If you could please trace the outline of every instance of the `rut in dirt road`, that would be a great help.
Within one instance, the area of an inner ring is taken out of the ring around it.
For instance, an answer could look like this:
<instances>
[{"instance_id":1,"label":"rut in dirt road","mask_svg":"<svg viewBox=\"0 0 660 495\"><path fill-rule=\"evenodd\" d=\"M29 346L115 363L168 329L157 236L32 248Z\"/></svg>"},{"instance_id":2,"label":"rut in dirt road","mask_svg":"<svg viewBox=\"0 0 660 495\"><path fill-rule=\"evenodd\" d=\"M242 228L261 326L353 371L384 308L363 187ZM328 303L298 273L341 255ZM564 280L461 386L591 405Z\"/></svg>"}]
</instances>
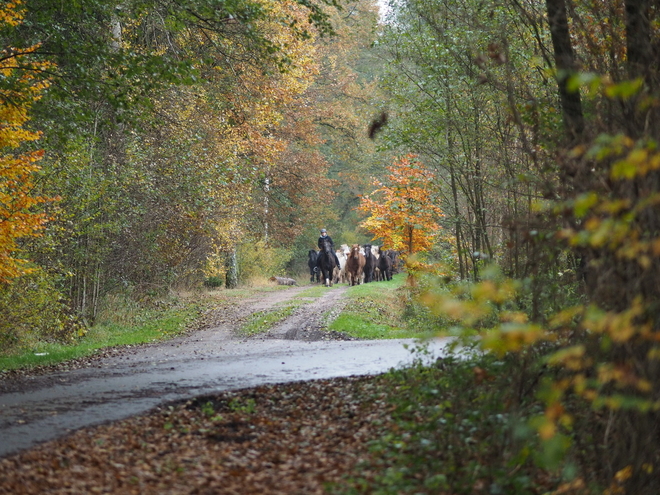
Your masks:
<instances>
[{"instance_id":1,"label":"rut in dirt road","mask_svg":"<svg viewBox=\"0 0 660 495\"><path fill-rule=\"evenodd\" d=\"M414 343L410 340L364 341L346 341L324 330L324 324L342 305L346 287L333 288L316 300L300 307L291 317L275 326L265 335L254 338L239 337L235 329L253 313L274 308L289 301L302 291L302 287L266 293L207 315L210 327L169 341L125 349L116 355L95 361L94 366L5 381L0 398L0 457L84 427L124 418L141 413L166 402L226 390L233 390L261 385L346 376L378 374L412 360L414 356L403 345ZM430 352L440 355L446 342L439 340L431 344Z\"/></svg>"},{"instance_id":2,"label":"rut in dirt road","mask_svg":"<svg viewBox=\"0 0 660 495\"><path fill-rule=\"evenodd\" d=\"M326 330L328 326L341 312L346 304L345 293L349 286L339 286L329 290L321 297L297 309L295 313L273 327L264 336L268 338L278 338L290 340L316 341L321 340L359 340L345 334L337 332L330 332Z\"/></svg>"}]
</instances>

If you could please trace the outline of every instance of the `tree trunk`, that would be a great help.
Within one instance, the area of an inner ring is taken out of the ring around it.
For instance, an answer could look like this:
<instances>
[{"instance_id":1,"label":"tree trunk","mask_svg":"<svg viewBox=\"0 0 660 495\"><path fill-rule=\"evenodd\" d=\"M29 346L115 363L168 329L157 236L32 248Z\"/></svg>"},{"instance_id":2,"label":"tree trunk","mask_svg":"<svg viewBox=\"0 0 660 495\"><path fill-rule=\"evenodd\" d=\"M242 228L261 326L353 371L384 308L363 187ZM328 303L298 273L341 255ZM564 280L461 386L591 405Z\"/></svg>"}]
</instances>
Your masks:
<instances>
[{"instance_id":1,"label":"tree trunk","mask_svg":"<svg viewBox=\"0 0 660 495\"><path fill-rule=\"evenodd\" d=\"M625 0L625 14L627 65L627 72L630 79L644 79L644 88L640 93L625 103L625 116L624 121L628 135L637 138L656 128L655 115L648 115L649 112L656 113L653 106L643 105L644 109L640 109L640 100L653 93L655 85L654 77L656 67L651 39L651 26L649 12L649 0Z\"/></svg>"},{"instance_id":2,"label":"tree trunk","mask_svg":"<svg viewBox=\"0 0 660 495\"><path fill-rule=\"evenodd\" d=\"M235 248L227 255L226 266L226 288L231 289L237 288L238 284L238 269L237 262L236 249Z\"/></svg>"},{"instance_id":3,"label":"tree trunk","mask_svg":"<svg viewBox=\"0 0 660 495\"><path fill-rule=\"evenodd\" d=\"M565 0L546 0L546 7L554 52L558 86L561 102L563 119L569 141L578 142L584 131L584 121L579 91L570 91L568 87L569 78L575 73L577 68L569 31Z\"/></svg>"},{"instance_id":4,"label":"tree trunk","mask_svg":"<svg viewBox=\"0 0 660 495\"><path fill-rule=\"evenodd\" d=\"M455 236L458 258L460 279L464 280L466 275L464 268L463 253L461 245L461 229L460 214L458 200L458 193L454 168L450 162L450 178L453 201L455 221Z\"/></svg>"}]
</instances>

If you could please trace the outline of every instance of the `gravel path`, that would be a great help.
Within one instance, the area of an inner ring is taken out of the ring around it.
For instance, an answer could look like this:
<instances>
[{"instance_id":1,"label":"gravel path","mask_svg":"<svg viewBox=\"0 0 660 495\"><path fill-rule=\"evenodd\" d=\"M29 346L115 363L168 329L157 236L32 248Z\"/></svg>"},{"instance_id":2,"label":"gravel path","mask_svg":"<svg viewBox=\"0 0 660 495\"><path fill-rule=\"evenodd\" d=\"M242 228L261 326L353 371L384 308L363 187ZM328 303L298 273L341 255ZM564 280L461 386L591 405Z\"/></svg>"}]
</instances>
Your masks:
<instances>
[{"instance_id":1,"label":"gravel path","mask_svg":"<svg viewBox=\"0 0 660 495\"><path fill-rule=\"evenodd\" d=\"M301 306L288 318L263 335L246 339L235 332L253 313L275 308L291 301L306 287L294 287L273 292L263 292L252 298L209 312L204 319L204 328L169 341L111 350L96 358L61 365L44 372L5 377L0 383L0 456L7 456L83 428L140 414L171 401L178 401L201 395L265 385L319 379L378 374L412 359L412 354L403 346L413 341L354 341L341 334L325 331L327 324L342 308L346 286L330 289L321 297ZM444 340L432 344L437 354L441 354Z\"/></svg>"}]
</instances>

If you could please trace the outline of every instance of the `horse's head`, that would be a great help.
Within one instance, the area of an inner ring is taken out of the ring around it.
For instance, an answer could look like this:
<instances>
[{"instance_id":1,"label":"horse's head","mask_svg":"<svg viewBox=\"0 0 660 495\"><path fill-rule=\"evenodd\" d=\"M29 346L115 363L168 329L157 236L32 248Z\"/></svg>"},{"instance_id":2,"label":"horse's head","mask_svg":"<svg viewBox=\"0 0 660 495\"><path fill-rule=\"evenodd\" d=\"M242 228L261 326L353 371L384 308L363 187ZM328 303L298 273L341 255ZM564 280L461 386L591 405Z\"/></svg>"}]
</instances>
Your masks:
<instances>
[{"instance_id":1,"label":"horse's head","mask_svg":"<svg viewBox=\"0 0 660 495\"><path fill-rule=\"evenodd\" d=\"M332 246L330 242L326 239L322 241L323 251L325 251L327 253L331 253L332 251Z\"/></svg>"}]
</instances>

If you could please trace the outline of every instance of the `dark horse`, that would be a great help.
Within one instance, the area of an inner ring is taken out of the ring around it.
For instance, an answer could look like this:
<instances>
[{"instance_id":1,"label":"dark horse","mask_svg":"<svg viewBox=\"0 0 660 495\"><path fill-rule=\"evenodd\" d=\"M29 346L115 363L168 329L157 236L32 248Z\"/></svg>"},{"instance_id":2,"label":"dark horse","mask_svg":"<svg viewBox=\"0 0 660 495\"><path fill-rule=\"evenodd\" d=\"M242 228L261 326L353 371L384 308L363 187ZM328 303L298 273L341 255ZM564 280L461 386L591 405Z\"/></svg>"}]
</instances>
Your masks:
<instances>
[{"instance_id":1,"label":"dark horse","mask_svg":"<svg viewBox=\"0 0 660 495\"><path fill-rule=\"evenodd\" d=\"M317 265L321 273L323 283L328 287L332 286L332 282L335 268L337 267L336 259L332 249L331 243L325 240L322 242L322 248L319 254L318 253Z\"/></svg>"},{"instance_id":2,"label":"dark horse","mask_svg":"<svg viewBox=\"0 0 660 495\"><path fill-rule=\"evenodd\" d=\"M308 257L308 265L310 272L310 282L320 282L320 276L319 269L317 265L318 252L315 250L309 250Z\"/></svg>"},{"instance_id":3,"label":"dark horse","mask_svg":"<svg viewBox=\"0 0 660 495\"><path fill-rule=\"evenodd\" d=\"M380 255L378 262L378 266L381 272L382 280L392 280L393 266L393 261L389 251L384 251L379 249Z\"/></svg>"},{"instance_id":4,"label":"dark horse","mask_svg":"<svg viewBox=\"0 0 660 495\"><path fill-rule=\"evenodd\" d=\"M375 269L378 265L378 261L372 251L372 247L369 243L364 246L364 255L365 259L364 272L364 283L368 283L374 281L374 273Z\"/></svg>"}]
</instances>

